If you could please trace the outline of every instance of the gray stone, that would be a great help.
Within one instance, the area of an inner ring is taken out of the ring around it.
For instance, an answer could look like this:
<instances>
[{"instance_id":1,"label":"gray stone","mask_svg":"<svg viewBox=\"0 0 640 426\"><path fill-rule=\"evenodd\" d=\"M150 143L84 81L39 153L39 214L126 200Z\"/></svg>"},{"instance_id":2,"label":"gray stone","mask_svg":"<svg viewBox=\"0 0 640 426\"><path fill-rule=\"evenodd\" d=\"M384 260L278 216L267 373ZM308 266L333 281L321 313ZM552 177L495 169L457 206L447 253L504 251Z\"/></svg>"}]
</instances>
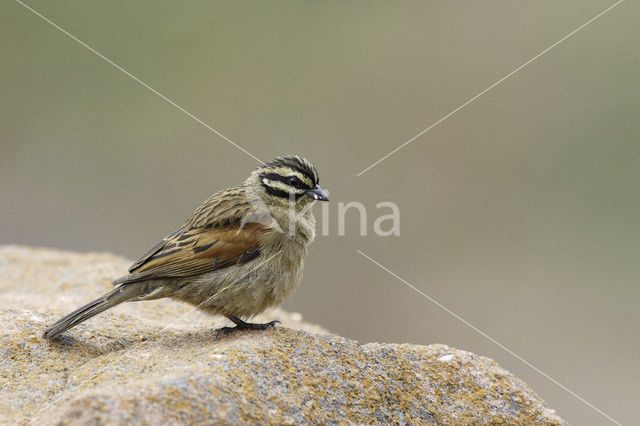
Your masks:
<instances>
[{"instance_id":1,"label":"gray stone","mask_svg":"<svg viewBox=\"0 0 640 426\"><path fill-rule=\"evenodd\" d=\"M330 334L320 327L304 323L300 315L274 310L258 320L280 319L284 323L271 330L240 332L216 339L215 329L227 324L222 319L191 311L193 307L169 300L124 304L72 329L53 344L40 338L44 326L109 289L111 279L123 273L130 261L108 254L80 254L45 249L5 246L0 248L0 423L14 423L31 419L34 424L108 424L141 423L155 424L214 423L364 423L455 424L486 423L521 424L565 424L525 383L489 359L442 345L365 344Z\"/></svg>"}]
</instances>

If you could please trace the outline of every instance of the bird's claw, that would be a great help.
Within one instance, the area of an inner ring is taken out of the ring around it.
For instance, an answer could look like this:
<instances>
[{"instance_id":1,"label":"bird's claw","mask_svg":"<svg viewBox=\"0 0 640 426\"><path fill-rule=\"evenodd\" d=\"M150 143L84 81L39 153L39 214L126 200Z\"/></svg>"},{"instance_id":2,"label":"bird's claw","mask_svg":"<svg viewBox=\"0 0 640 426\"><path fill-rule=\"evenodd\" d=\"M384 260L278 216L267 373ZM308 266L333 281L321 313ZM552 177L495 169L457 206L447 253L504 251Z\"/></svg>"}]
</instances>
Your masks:
<instances>
[{"instance_id":1,"label":"bird's claw","mask_svg":"<svg viewBox=\"0 0 640 426\"><path fill-rule=\"evenodd\" d=\"M225 335L231 333L235 331L246 330L263 330L274 327L277 324L282 322L278 320L274 320L266 323L248 323L240 320L236 318L229 318L237 325L234 327L223 327L219 329L216 334L217 339L221 334Z\"/></svg>"}]
</instances>

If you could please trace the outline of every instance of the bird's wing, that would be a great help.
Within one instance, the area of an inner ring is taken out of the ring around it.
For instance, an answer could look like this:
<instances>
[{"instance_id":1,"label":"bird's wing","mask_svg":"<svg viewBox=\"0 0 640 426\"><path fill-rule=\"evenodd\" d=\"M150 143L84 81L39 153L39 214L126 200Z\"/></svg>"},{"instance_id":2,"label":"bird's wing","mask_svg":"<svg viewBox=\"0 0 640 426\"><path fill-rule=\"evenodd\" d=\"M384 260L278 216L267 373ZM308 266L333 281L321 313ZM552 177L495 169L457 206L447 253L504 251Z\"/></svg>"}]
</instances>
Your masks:
<instances>
[{"instance_id":1,"label":"bird's wing","mask_svg":"<svg viewBox=\"0 0 640 426\"><path fill-rule=\"evenodd\" d=\"M251 260L259 255L259 240L262 234L270 228L270 217L267 210L256 207L255 203L249 202L242 188L237 188L214 195L195 211L182 227L155 245L130 267L129 274L115 280L114 285L143 280L159 278L182 277L200 274Z\"/></svg>"}]
</instances>

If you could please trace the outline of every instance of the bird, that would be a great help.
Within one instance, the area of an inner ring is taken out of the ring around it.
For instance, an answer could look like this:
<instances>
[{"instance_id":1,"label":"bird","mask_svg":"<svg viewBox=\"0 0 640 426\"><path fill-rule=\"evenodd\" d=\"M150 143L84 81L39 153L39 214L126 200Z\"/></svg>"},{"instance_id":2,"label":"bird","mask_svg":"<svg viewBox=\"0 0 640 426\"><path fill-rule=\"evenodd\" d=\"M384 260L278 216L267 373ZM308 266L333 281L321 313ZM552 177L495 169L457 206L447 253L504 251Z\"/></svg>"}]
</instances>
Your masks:
<instances>
[{"instance_id":1,"label":"bird","mask_svg":"<svg viewBox=\"0 0 640 426\"><path fill-rule=\"evenodd\" d=\"M144 301L168 298L188 303L209 314L226 316L236 326L219 328L218 334L250 329L262 330L276 326L277 320L262 324L247 321L270 307L276 306L293 293L302 280L303 263L309 245L315 238L315 219L311 207L318 201L328 201L329 197L319 184L318 172L311 162L296 154L278 157L257 167L242 184L215 193L196 209L182 226L149 249L129 268L128 273L114 280L115 289L67 315L45 330L44 337L51 340L73 327L102 312L126 301Z\"/></svg>"}]
</instances>

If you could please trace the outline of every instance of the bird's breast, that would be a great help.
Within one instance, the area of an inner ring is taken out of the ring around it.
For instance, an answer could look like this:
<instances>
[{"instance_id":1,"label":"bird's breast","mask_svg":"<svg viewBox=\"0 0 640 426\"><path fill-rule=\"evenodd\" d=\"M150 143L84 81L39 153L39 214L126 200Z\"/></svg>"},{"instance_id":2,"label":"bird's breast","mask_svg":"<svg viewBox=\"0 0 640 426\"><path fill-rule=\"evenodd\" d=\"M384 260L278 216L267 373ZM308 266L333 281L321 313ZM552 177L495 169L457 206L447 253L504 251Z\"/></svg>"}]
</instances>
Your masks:
<instances>
[{"instance_id":1,"label":"bird's breast","mask_svg":"<svg viewBox=\"0 0 640 426\"><path fill-rule=\"evenodd\" d=\"M272 294L275 300L275 303L279 303L292 293L299 284L302 278L303 262L307 252L308 241L299 235L289 236L284 233L275 231L261 242L261 254L259 262L262 262L261 268L264 268L264 277L267 278L265 284Z\"/></svg>"}]
</instances>

